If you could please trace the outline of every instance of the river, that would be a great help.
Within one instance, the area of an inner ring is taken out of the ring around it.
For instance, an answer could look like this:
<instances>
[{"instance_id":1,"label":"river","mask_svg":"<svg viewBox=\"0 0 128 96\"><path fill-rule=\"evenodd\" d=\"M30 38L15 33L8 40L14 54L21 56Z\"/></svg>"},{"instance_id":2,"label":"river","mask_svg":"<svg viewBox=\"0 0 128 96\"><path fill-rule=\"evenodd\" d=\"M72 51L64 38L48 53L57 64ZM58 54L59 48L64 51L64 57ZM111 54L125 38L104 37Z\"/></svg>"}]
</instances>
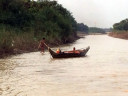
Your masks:
<instances>
[{"instance_id":1,"label":"river","mask_svg":"<svg viewBox=\"0 0 128 96\"><path fill-rule=\"evenodd\" d=\"M75 58L59 59L54 59L50 56L49 52L46 51L43 55L39 52L26 53L15 56L12 56L5 59L0 59L0 96L128 96L128 40L126 40L110 37L106 35L90 35L76 41L75 43L63 46L60 46L61 50L69 50L75 47L79 49L80 48L85 48L90 45L90 49L88 52L86 57Z\"/></svg>"}]
</instances>

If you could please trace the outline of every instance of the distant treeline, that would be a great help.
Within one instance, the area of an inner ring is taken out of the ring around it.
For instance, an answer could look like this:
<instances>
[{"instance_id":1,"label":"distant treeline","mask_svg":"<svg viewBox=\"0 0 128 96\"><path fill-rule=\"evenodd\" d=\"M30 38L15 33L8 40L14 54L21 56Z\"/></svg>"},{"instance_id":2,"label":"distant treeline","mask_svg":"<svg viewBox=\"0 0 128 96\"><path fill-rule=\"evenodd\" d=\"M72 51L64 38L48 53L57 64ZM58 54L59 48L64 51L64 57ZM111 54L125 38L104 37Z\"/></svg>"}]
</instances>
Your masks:
<instances>
[{"instance_id":1,"label":"distant treeline","mask_svg":"<svg viewBox=\"0 0 128 96\"><path fill-rule=\"evenodd\" d=\"M55 1L43 0L34 1L28 0L0 0L0 54L7 53L12 51L15 49L27 50L34 49L36 46L37 48L38 41L43 37L44 37L49 41L47 42L54 43L61 42L63 43L68 42L71 38L76 36L77 27L77 23L72 15L67 9L63 7Z\"/></svg>"},{"instance_id":2,"label":"distant treeline","mask_svg":"<svg viewBox=\"0 0 128 96\"><path fill-rule=\"evenodd\" d=\"M105 34L106 32L110 32L112 30L109 28L103 28L93 27L89 27L83 23L77 23L77 31L84 32L87 34L92 33L100 33Z\"/></svg>"},{"instance_id":3,"label":"distant treeline","mask_svg":"<svg viewBox=\"0 0 128 96\"><path fill-rule=\"evenodd\" d=\"M106 30L105 32L105 29L94 27L89 27L89 33L100 33L105 34Z\"/></svg>"},{"instance_id":4,"label":"distant treeline","mask_svg":"<svg viewBox=\"0 0 128 96\"><path fill-rule=\"evenodd\" d=\"M82 23L78 23L77 26L77 31L79 31L84 32L88 34L89 27L86 25Z\"/></svg>"}]
</instances>

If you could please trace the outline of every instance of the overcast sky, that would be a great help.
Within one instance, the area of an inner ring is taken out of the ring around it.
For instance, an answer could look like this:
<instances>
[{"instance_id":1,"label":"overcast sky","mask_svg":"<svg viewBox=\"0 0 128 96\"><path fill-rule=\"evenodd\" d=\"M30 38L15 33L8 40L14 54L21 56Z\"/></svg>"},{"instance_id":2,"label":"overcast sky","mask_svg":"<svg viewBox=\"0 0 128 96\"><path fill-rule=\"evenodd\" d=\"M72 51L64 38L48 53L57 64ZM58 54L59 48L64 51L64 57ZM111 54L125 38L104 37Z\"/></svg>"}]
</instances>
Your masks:
<instances>
[{"instance_id":1,"label":"overcast sky","mask_svg":"<svg viewBox=\"0 0 128 96\"><path fill-rule=\"evenodd\" d=\"M60 4L62 4L62 6L69 10L72 14L78 23L82 23L81 22L89 26L89 27L93 27L108 28L112 27L113 24L125 19L128 18L128 0L55 0Z\"/></svg>"}]
</instances>

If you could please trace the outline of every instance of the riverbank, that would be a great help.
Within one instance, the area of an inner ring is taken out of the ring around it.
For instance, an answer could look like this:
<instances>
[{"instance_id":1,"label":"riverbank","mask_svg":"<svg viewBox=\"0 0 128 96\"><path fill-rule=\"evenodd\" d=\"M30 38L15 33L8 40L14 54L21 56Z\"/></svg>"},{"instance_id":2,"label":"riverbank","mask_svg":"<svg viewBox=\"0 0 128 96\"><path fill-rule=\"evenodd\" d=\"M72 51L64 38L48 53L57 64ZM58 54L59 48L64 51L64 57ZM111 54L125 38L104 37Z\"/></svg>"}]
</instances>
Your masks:
<instances>
[{"instance_id":1,"label":"riverbank","mask_svg":"<svg viewBox=\"0 0 128 96\"><path fill-rule=\"evenodd\" d=\"M21 38L17 38L15 43L14 41L13 44L11 45L13 45L11 50L3 51L5 52L1 51L0 56L0 58L5 58L9 56L14 55L26 53L40 51L38 48L39 42L38 40L34 40L30 41L30 37L29 39L24 37L24 40L21 40ZM64 41L61 41L56 39L56 40L53 39L52 41L48 39L46 39L46 43L49 47L53 47L62 45L72 43L79 39L84 37L86 34L82 32L77 32L77 35L76 36L72 36L68 37L69 38ZM47 50L46 47L45 49ZM52 39L51 37L50 39ZM22 42L23 41L25 42Z\"/></svg>"},{"instance_id":2,"label":"riverbank","mask_svg":"<svg viewBox=\"0 0 128 96\"><path fill-rule=\"evenodd\" d=\"M82 32L78 31L77 34L78 38L83 38L87 35L89 35L84 32Z\"/></svg>"},{"instance_id":3,"label":"riverbank","mask_svg":"<svg viewBox=\"0 0 128 96\"><path fill-rule=\"evenodd\" d=\"M119 38L128 40L128 31L120 31L116 32L112 32L108 33L108 35L116 38Z\"/></svg>"},{"instance_id":4,"label":"riverbank","mask_svg":"<svg viewBox=\"0 0 128 96\"><path fill-rule=\"evenodd\" d=\"M89 35L103 35L107 33L105 33L89 33Z\"/></svg>"}]
</instances>

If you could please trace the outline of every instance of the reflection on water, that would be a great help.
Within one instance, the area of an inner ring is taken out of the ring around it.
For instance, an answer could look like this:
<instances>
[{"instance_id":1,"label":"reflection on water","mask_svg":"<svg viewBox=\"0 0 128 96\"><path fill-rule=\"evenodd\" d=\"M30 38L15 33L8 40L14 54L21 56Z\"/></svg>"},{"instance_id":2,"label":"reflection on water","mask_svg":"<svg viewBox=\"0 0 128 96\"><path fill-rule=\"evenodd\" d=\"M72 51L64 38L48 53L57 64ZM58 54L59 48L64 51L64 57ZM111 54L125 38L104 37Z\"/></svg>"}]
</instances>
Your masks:
<instances>
[{"instance_id":1,"label":"reflection on water","mask_svg":"<svg viewBox=\"0 0 128 96\"><path fill-rule=\"evenodd\" d=\"M58 59L52 59L49 53L46 51L44 55L40 54L40 52L35 52L23 54L5 59L1 59L0 62L0 95L3 96L128 96L128 41L120 39L109 37L105 35L93 35L89 36L86 36L86 38L79 39L78 41L73 44L66 46L61 47L62 50L69 50L73 48L73 47L80 48L85 48L89 45L91 48L87 54L87 57L76 58Z\"/></svg>"}]
</instances>

